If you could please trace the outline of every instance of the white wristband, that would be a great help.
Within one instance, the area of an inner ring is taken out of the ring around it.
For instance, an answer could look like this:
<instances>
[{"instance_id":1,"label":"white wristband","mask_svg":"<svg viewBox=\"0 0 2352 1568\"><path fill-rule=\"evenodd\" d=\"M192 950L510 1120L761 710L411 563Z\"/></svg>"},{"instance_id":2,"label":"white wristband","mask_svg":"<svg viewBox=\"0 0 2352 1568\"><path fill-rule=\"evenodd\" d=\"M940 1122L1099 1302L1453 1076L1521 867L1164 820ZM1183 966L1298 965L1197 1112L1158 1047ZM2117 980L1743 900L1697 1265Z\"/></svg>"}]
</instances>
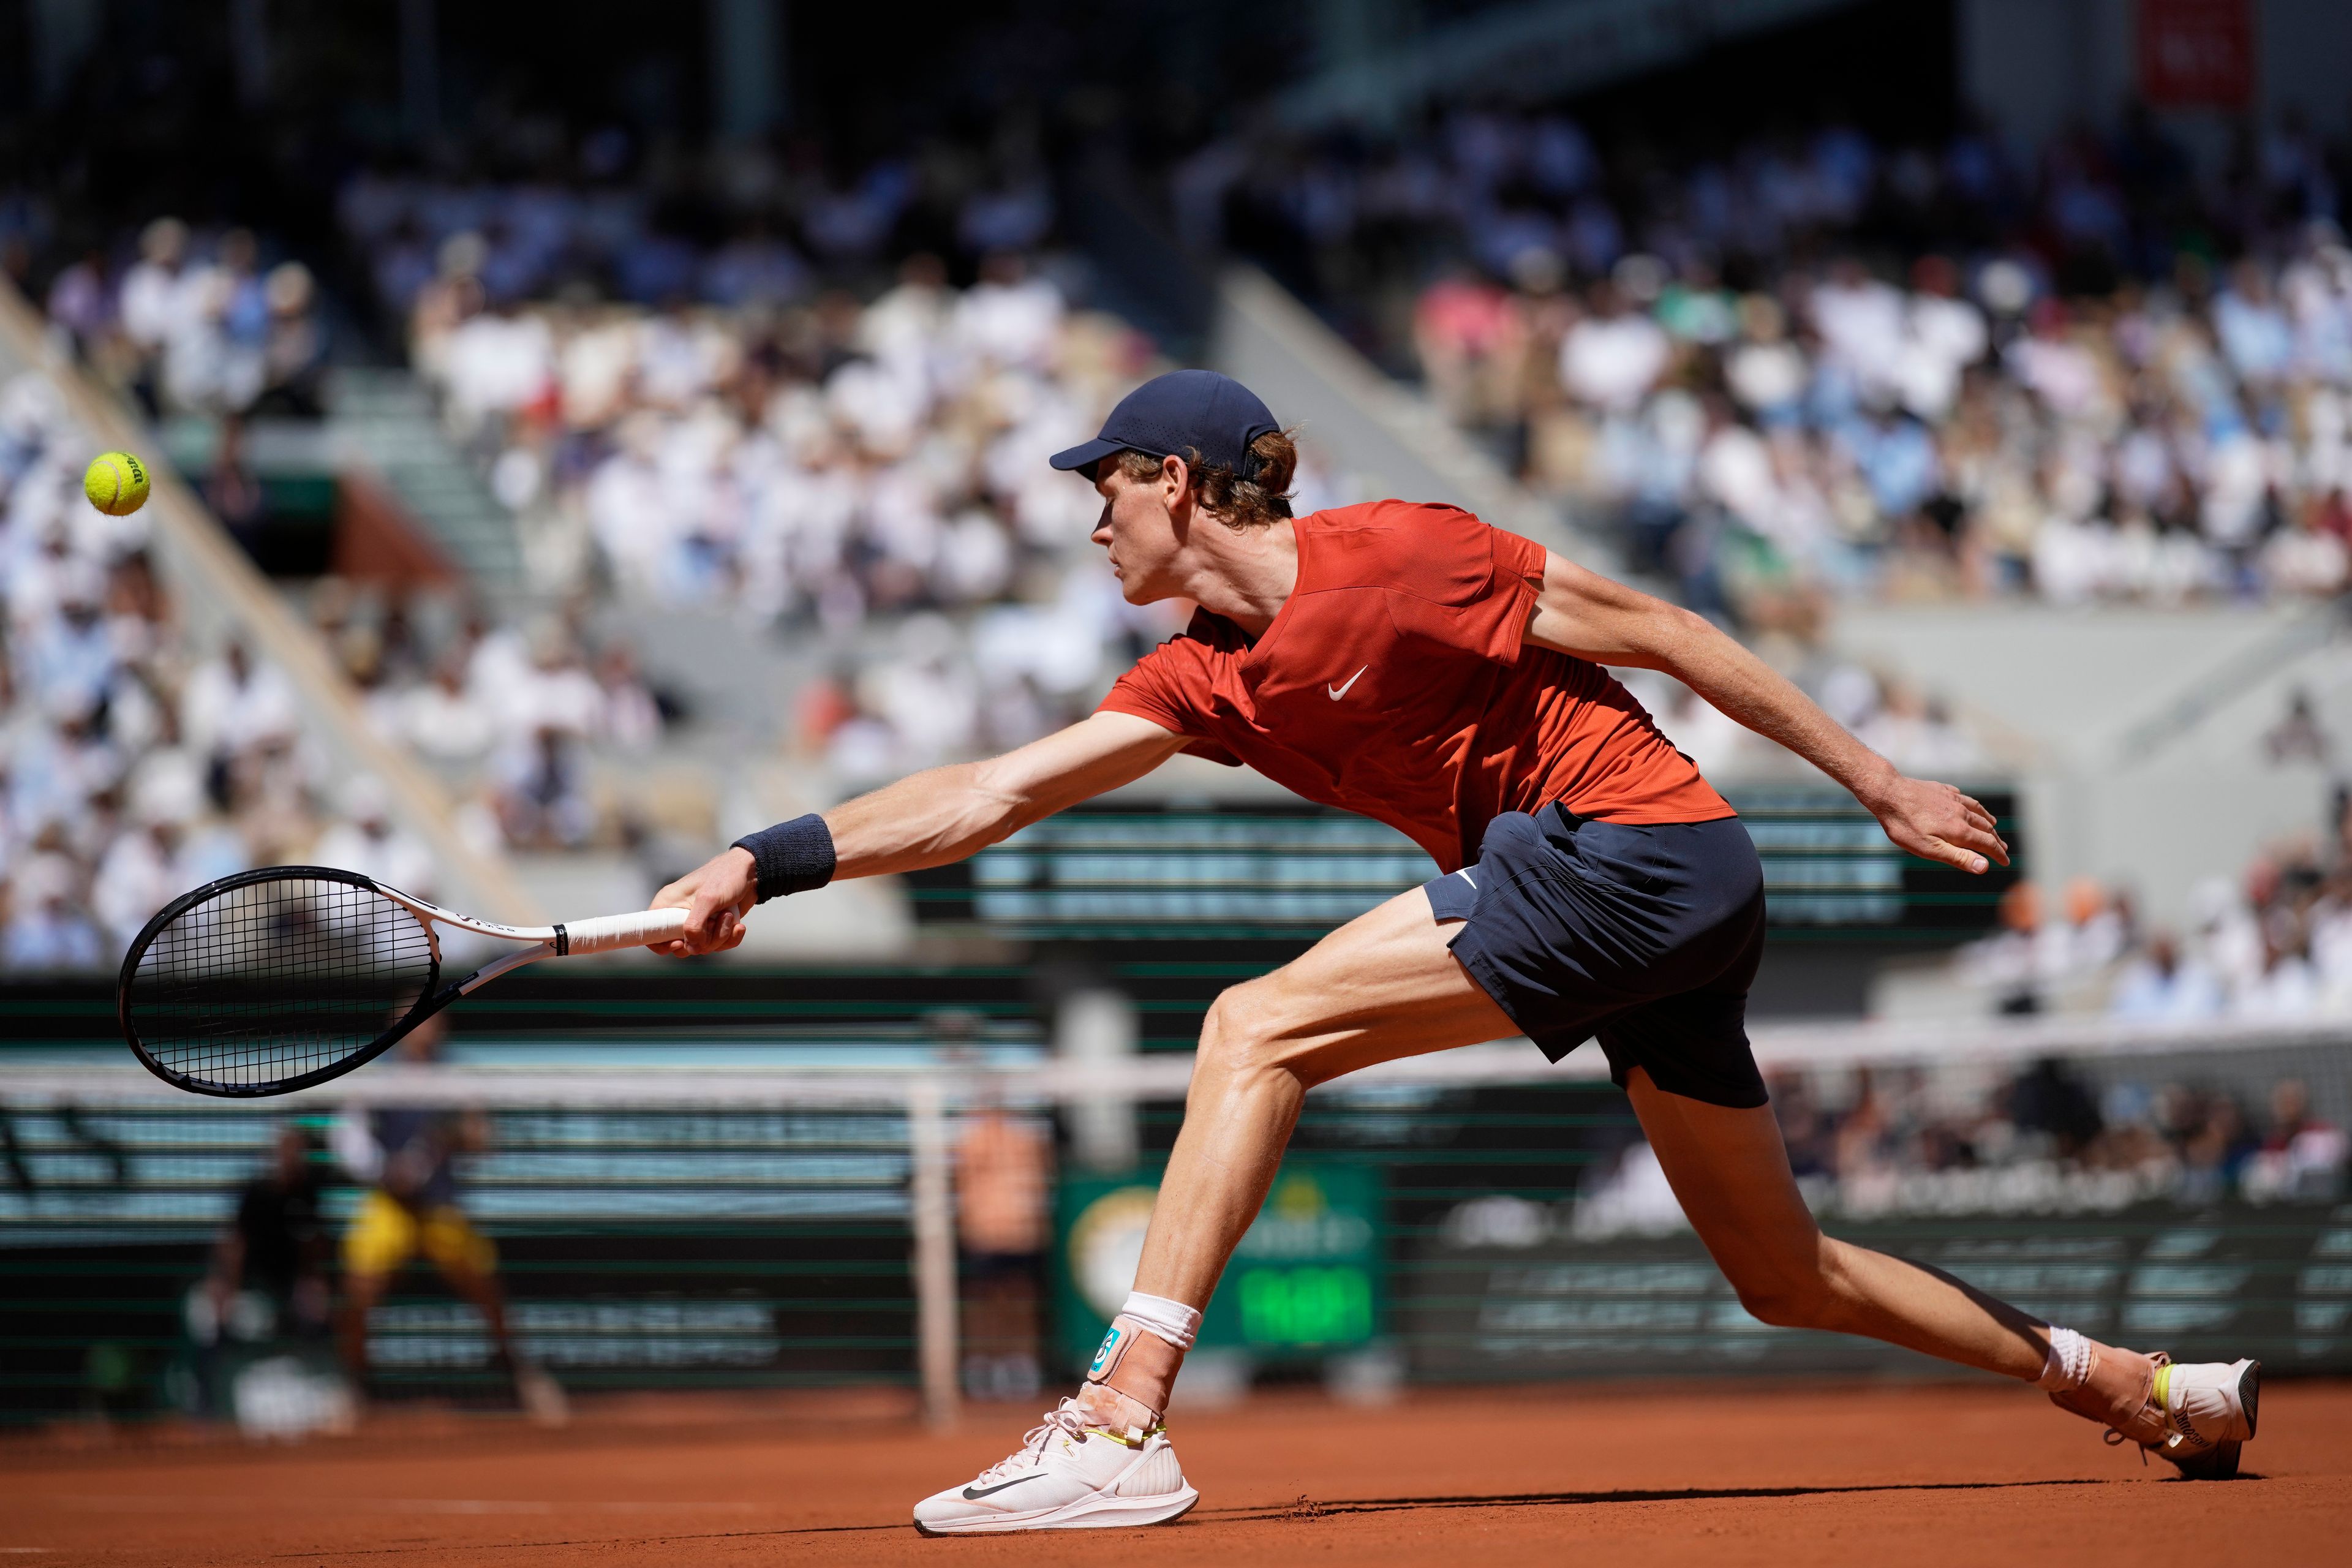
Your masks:
<instances>
[{"instance_id":1,"label":"white wristband","mask_svg":"<svg viewBox=\"0 0 2352 1568\"><path fill-rule=\"evenodd\" d=\"M2037 1380L2037 1386L2044 1390L2061 1392L2079 1388L2086 1383L2093 1368L2094 1353L2091 1342L2075 1331L2053 1325L2049 1330L2049 1346L2043 1371Z\"/></svg>"}]
</instances>

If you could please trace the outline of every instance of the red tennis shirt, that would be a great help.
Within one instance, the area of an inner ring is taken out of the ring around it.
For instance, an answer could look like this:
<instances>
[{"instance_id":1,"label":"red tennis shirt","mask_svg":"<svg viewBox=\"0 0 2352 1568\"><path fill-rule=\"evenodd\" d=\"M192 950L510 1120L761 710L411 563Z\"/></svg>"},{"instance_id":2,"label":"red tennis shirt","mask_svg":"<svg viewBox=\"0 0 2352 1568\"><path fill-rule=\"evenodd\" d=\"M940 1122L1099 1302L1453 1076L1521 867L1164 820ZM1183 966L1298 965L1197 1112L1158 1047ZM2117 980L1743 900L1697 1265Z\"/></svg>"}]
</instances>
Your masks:
<instances>
[{"instance_id":1,"label":"red tennis shirt","mask_svg":"<svg viewBox=\"0 0 2352 1568\"><path fill-rule=\"evenodd\" d=\"M1293 591L1255 646L1234 622L1204 610L1118 681L1100 709L1132 714L1192 739L1185 751L1232 765L1244 763L1306 798L1376 818L1412 837L1447 872L1475 861L1486 826L1497 815L1560 802L1580 816L1627 824L1696 823L1736 815L1619 682L1597 665L1523 641L1547 556L1543 548L1452 506L1381 500L1296 519L1297 576Z\"/></svg>"}]
</instances>

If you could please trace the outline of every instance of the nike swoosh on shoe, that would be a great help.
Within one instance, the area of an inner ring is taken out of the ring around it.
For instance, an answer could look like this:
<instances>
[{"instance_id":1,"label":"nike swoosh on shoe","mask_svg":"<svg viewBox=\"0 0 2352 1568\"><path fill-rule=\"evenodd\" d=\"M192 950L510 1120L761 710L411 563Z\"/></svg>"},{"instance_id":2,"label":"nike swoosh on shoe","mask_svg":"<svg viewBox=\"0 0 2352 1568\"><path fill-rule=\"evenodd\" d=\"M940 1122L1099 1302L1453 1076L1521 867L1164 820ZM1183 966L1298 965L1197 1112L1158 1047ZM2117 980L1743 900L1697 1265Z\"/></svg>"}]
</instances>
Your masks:
<instances>
[{"instance_id":1,"label":"nike swoosh on shoe","mask_svg":"<svg viewBox=\"0 0 2352 1568\"><path fill-rule=\"evenodd\" d=\"M977 1489L969 1486L962 1489L961 1496L968 1500L978 1500L1029 1480L1042 1479L1042 1472L1013 1479L984 1489Z\"/></svg>"}]
</instances>

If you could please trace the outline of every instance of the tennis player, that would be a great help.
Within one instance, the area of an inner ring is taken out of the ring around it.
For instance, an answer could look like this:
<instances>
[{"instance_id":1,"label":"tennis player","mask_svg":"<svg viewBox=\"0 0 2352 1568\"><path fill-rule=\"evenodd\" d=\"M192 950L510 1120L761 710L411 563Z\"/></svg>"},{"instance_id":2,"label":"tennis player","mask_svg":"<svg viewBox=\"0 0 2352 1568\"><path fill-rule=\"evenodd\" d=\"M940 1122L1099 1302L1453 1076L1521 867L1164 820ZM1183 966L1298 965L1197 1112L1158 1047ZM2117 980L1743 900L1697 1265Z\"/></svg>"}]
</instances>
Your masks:
<instances>
[{"instance_id":1,"label":"tennis player","mask_svg":"<svg viewBox=\"0 0 2352 1568\"><path fill-rule=\"evenodd\" d=\"M845 878L902 872L959 860L1056 811L1141 776L1179 752L1248 764L1307 798L1391 823L1427 850L1444 872L1333 931L1293 963L1223 993L1206 1016L1186 1105L1133 1286L1082 1384L996 1467L916 1505L921 1530L950 1533L1154 1523L1195 1503L1164 1430L1170 1389L1230 1254L1260 1209L1307 1089L1374 1062L1524 1034L1554 1060L1596 1035L1690 1221L1750 1313L1767 1322L1864 1335L2039 1385L2058 1404L2202 1477L2231 1474L2256 1421L2257 1363L2179 1365L2047 1324L1935 1270L1824 1237L1801 1200L1742 1024L1766 922L1759 860L1734 813L1603 666L1659 668L1846 786L1903 849L1977 874L2008 853L1985 807L1951 786L1906 777L1842 729L1790 683L1703 618L1609 581L1454 507L1386 500L1291 517L1292 443L1260 399L1229 378L1187 370L1150 381L1115 407L1098 437L1051 459L1092 479L1104 502L1095 533L1129 602L1192 601L1190 627L1141 659L1086 721L996 759L935 769L744 839L656 897L692 913L677 955L734 947L755 902Z\"/></svg>"},{"instance_id":2,"label":"tennis player","mask_svg":"<svg viewBox=\"0 0 2352 1568\"><path fill-rule=\"evenodd\" d=\"M554 1379L523 1355L509 1329L506 1298L498 1277L496 1245L473 1226L459 1205L458 1155L488 1146L488 1122L476 1111L456 1114L432 1109L352 1106L339 1118L332 1133L335 1152L348 1170L369 1185L342 1239L345 1300L339 1338L345 1373L354 1400L364 1401L368 1378L368 1321L398 1273L419 1254L430 1261L452 1290L478 1310L495 1346L494 1362L511 1377L520 1405L538 1424L558 1427L568 1421L568 1401ZM428 1019L402 1040L401 1058L418 1066L435 1061L447 1028L445 1014Z\"/></svg>"}]
</instances>

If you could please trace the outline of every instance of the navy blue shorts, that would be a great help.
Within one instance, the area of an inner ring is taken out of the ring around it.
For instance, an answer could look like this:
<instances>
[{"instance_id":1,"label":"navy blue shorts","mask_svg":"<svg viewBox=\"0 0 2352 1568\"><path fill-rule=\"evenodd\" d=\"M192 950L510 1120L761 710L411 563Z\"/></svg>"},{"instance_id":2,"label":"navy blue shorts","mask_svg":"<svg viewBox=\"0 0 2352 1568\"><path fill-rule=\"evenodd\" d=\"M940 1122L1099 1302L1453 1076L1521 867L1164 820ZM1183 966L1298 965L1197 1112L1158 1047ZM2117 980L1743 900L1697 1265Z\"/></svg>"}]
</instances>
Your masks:
<instances>
[{"instance_id":1,"label":"navy blue shorts","mask_svg":"<svg viewBox=\"0 0 2352 1568\"><path fill-rule=\"evenodd\" d=\"M1554 1062L1596 1034L1620 1086L1638 1066L1659 1089L1727 1107L1761 1107L1768 1098L1744 1029L1745 1002L1761 955L1766 920L1762 872L1753 844L1737 817L1694 824L1635 826L1583 820L1554 804L1535 814L1503 814L1488 824L1476 865L1424 884L1437 921L1464 922L1449 942L1454 954L1509 1016Z\"/></svg>"}]
</instances>

